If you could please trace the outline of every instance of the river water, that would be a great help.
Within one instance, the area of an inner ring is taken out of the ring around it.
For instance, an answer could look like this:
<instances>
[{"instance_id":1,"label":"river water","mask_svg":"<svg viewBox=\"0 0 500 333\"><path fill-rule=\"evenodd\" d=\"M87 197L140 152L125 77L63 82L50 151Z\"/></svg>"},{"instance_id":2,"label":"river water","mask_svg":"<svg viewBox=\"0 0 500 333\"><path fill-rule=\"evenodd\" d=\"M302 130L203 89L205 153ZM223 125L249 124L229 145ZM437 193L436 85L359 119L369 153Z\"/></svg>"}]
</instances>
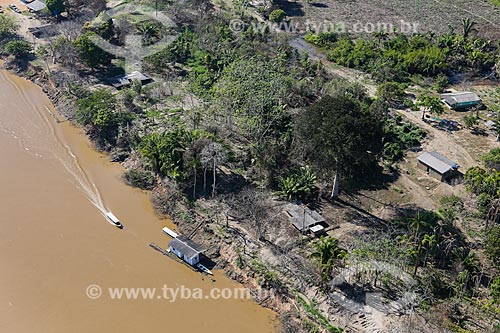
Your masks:
<instances>
[{"instance_id":1,"label":"river water","mask_svg":"<svg viewBox=\"0 0 500 333\"><path fill-rule=\"evenodd\" d=\"M160 331L237 333L250 332L275 332L275 314L250 300L194 299L164 299L163 286L196 290L200 288L207 296L212 288L242 288L216 270L214 281L151 249L148 245L151 241L166 249L169 238L161 233L162 226L172 227L170 220L161 220L155 216L147 193L125 185L120 178L123 170L120 165L109 162L106 156L94 151L82 131L65 122L57 124L51 112L58 116L40 87L0 69L0 332L155 332ZM111 298L106 289L119 287L156 288L154 299L119 300ZM120 230L108 223L101 213L106 210L112 210L124 224L124 229ZM93 284L100 286L103 293L99 299L91 299L86 296L87 287Z\"/></svg>"}]
</instances>

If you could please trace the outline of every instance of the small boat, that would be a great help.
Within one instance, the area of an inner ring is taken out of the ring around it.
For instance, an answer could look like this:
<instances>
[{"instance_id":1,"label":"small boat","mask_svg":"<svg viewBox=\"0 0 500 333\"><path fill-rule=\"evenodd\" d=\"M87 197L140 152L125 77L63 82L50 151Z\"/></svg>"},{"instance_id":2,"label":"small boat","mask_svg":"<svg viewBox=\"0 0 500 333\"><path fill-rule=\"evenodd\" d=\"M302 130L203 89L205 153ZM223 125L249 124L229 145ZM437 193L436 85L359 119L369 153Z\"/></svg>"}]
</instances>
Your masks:
<instances>
[{"instance_id":1,"label":"small boat","mask_svg":"<svg viewBox=\"0 0 500 333\"><path fill-rule=\"evenodd\" d=\"M121 229L123 228L123 226L119 220L112 212L109 212L105 214L106 218L108 219L110 223Z\"/></svg>"},{"instance_id":2,"label":"small boat","mask_svg":"<svg viewBox=\"0 0 500 333\"><path fill-rule=\"evenodd\" d=\"M198 269L202 270L201 271L210 275L213 275L212 271L207 268L207 267L200 263L197 264Z\"/></svg>"},{"instance_id":3,"label":"small boat","mask_svg":"<svg viewBox=\"0 0 500 333\"><path fill-rule=\"evenodd\" d=\"M177 233L170 229L166 227L165 226L162 230L163 232L173 238L177 238L179 235Z\"/></svg>"}]
</instances>

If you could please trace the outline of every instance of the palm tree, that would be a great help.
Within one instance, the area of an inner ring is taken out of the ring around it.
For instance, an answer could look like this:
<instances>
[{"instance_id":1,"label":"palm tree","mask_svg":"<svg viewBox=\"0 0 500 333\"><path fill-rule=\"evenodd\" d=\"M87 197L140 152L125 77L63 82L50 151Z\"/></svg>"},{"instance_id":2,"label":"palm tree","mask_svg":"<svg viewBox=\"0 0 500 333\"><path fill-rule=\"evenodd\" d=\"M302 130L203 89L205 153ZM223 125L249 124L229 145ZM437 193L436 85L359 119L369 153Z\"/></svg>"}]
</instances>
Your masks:
<instances>
[{"instance_id":1,"label":"palm tree","mask_svg":"<svg viewBox=\"0 0 500 333\"><path fill-rule=\"evenodd\" d=\"M192 169L193 175L193 198L196 198L197 176L198 174L198 169L202 167L201 154L204 148L211 142L209 139L203 137L191 142L184 153L183 156L184 163Z\"/></svg>"},{"instance_id":2,"label":"palm tree","mask_svg":"<svg viewBox=\"0 0 500 333\"><path fill-rule=\"evenodd\" d=\"M212 142L202 149L201 154L201 162L204 166L206 172L207 167L211 164L213 171L212 198L214 197L216 192L216 173L217 165L221 164L226 162L228 157L226 149L220 144Z\"/></svg>"},{"instance_id":3,"label":"palm tree","mask_svg":"<svg viewBox=\"0 0 500 333\"><path fill-rule=\"evenodd\" d=\"M416 241L417 239L421 228L427 226L427 222L425 218L424 214L419 211L418 210L415 216L415 217L410 219L410 228L414 230L414 234L413 236Z\"/></svg>"},{"instance_id":4,"label":"palm tree","mask_svg":"<svg viewBox=\"0 0 500 333\"><path fill-rule=\"evenodd\" d=\"M426 250L424 258L424 268L426 265L429 253L434 247L437 243L436 235L429 235L425 234L423 238L422 243L423 246L426 246Z\"/></svg>"},{"instance_id":5,"label":"palm tree","mask_svg":"<svg viewBox=\"0 0 500 333\"><path fill-rule=\"evenodd\" d=\"M474 28L477 23L469 18L465 18L462 22L463 30L463 38L466 39L467 39L471 32L475 30L475 28Z\"/></svg>"},{"instance_id":6,"label":"palm tree","mask_svg":"<svg viewBox=\"0 0 500 333\"><path fill-rule=\"evenodd\" d=\"M457 217L457 213L451 209L449 208L439 208L436 212L436 214L439 218L445 225L453 225L453 223L456 219Z\"/></svg>"},{"instance_id":7,"label":"palm tree","mask_svg":"<svg viewBox=\"0 0 500 333\"><path fill-rule=\"evenodd\" d=\"M341 260L345 259L347 255L347 251L339 247L339 240L335 238L322 236L320 239L313 243L314 251L308 257L315 259L319 265L321 273L322 280L325 282L330 278L334 263L338 262Z\"/></svg>"},{"instance_id":8,"label":"palm tree","mask_svg":"<svg viewBox=\"0 0 500 333\"><path fill-rule=\"evenodd\" d=\"M164 135L158 133L154 133L144 138L142 145L140 149L141 154L148 159L152 167L155 172L159 172L162 166L162 156L165 146L165 141Z\"/></svg>"}]
</instances>

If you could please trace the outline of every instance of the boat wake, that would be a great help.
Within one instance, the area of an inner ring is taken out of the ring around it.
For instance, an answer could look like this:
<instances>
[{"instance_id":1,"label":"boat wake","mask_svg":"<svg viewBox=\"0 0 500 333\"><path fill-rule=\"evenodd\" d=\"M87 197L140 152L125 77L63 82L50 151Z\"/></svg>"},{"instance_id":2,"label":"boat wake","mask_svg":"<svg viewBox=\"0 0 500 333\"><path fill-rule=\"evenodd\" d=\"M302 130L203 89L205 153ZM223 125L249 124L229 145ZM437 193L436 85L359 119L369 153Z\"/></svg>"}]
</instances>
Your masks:
<instances>
[{"instance_id":1,"label":"boat wake","mask_svg":"<svg viewBox=\"0 0 500 333\"><path fill-rule=\"evenodd\" d=\"M72 151L70 146L64 139L56 111L49 106L46 101L35 100L30 88L24 87L22 81L13 80L11 76L6 73L0 73L0 81L5 83L17 92L24 103L21 105L27 105L28 107L17 108L15 103L9 100L3 101L16 112L7 117L0 117L0 134L4 135L17 143L23 151L37 158L49 158L61 163L70 175L69 180L77 186L87 198L91 204L97 208L104 217L108 210L105 205L104 201L98 188L90 176L82 167L77 157Z\"/></svg>"}]
</instances>

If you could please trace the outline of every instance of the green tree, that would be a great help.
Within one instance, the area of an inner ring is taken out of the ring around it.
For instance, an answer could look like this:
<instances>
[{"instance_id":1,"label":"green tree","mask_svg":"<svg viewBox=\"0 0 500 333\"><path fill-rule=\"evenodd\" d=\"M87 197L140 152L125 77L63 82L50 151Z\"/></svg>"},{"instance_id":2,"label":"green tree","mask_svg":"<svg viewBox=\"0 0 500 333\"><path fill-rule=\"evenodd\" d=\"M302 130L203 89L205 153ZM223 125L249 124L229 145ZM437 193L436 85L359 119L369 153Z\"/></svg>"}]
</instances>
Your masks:
<instances>
[{"instance_id":1,"label":"green tree","mask_svg":"<svg viewBox=\"0 0 500 333\"><path fill-rule=\"evenodd\" d=\"M103 50L96 45L90 38L95 34L92 32L87 32L76 39L73 44L74 44L82 61L92 68L96 68L102 66L110 64L112 57L112 55Z\"/></svg>"},{"instance_id":2,"label":"green tree","mask_svg":"<svg viewBox=\"0 0 500 333\"><path fill-rule=\"evenodd\" d=\"M418 241L420 232L429 225L429 214L425 212L417 211L414 217L409 219L409 225L410 227L413 231L413 238L417 241Z\"/></svg>"},{"instance_id":3,"label":"green tree","mask_svg":"<svg viewBox=\"0 0 500 333\"><path fill-rule=\"evenodd\" d=\"M13 56L18 60L27 56L31 54L33 50L32 45L28 42L24 40L13 40L6 43L4 48L7 53Z\"/></svg>"},{"instance_id":4,"label":"green tree","mask_svg":"<svg viewBox=\"0 0 500 333\"><path fill-rule=\"evenodd\" d=\"M500 267L500 225L496 225L491 227L488 232L486 236L486 252L492 262L495 266Z\"/></svg>"},{"instance_id":5,"label":"green tree","mask_svg":"<svg viewBox=\"0 0 500 333\"><path fill-rule=\"evenodd\" d=\"M144 21L139 23L138 23L136 28L139 33L143 38L143 45L149 45L153 44L159 40L161 36L161 27L157 24L151 21Z\"/></svg>"},{"instance_id":6,"label":"green tree","mask_svg":"<svg viewBox=\"0 0 500 333\"><path fill-rule=\"evenodd\" d=\"M224 129L250 143L250 152L259 170L270 174L269 179L274 179L273 174L278 167L284 163L286 149L291 135L290 117L286 110L286 104L292 84L292 77L286 73L286 68L279 59L266 59L258 57L248 59L244 58L233 62L222 71L220 78L210 91L213 112L218 119L217 124L224 126Z\"/></svg>"},{"instance_id":7,"label":"green tree","mask_svg":"<svg viewBox=\"0 0 500 333\"><path fill-rule=\"evenodd\" d=\"M51 57L51 55L48 48L44 45L40 45L36 50L35 52L36 56L44 61L50 78L51 75L51 72L50 67L48 61Z\"/></svg>"},{"instance_id":8,"label":"green tree","mask_svg":"<svg viewBox=\"0 0 500 333\"><path fill-rule=\"evenodd\" d=\"M476 166L468 169L465 174L464 179L466 186L467 190L468 190L476 194L480 194L482 192L483 188L484 180L487 176L487 171L478 166Z\"/></svg>"},{"instance_id":9,"label":"green tree","mask_svg":"<svg viewBox=\"0 0 500 333\"><path fill-rule=\"evenodd\" d=\"M383 129L381 120L362 107L359 102L345 95L332 97L328 96L308 108L296 118L296 132L297 138L295 142L299 150L303 151L307 161L323 176L334 178L338 174L344 179L350 181L355 177L370 174L377 169L377 159L381 154L383 147L382 139L383 135Z\"/></svg>"},{"instance_id":10,"label":"green tree","mask_svg":"<svg viewBox=\"0 0 500 333\"><path fill-rule=\"evenodd\" d=\"M56 16L60 15L61 13L65 11L65 7L64 0L47 0L46 3L47 8L51 14L55 15Z\"/></svg>"},{"instance_id":11,"label":"green tree","mask_svg":"<svg viewBox=\"0 0 500 333\"><path fill-rule=\"evenodd\" d=\"M163 164L163 153L166 148L166 143L162 134L158 133L154 133L145 137L141 140L140 151L141 155L147 159L155 172L159 173L161 168Z\"/></svg>"},{"instance_id":12,"label":"green tree","mask_svg":"<svg viewBox=\"0 0 500 333\"><path fill-rule=\"evenodd\" d=\"M335 238L327 236L328 237L322 236L321 238L313 243L313 252L308 256L313 259L318 263L320 270L322 279L325 283L331 278L333 269L336 264L340 264L347 256L347 251L339 246L339 240Z\"/></svg>"},{"instance_id":13,"label":"green tree","mask_svg":"<svg viewBox=\"0 0 500 333\"><path fill-rule=\"evenodd\" d=\"M443 103L441 102L440 98L426 93L421 95L417 98L417 106L421 108L422 108L422 120L425 120L425 116L426 112L428 112L434 115L440 115L445 112L444 111Z\"/></svg>"},{"instance_id":14,"label":"green tree","mask_svg":"<svg viewBox=\"0 0 500 333\"><path fill-rule=\"evenodd\" d=\"M201 138L209 136L206 132L200 131L189 131L182 127L179 127L172 130L166 131L162 133L154 133L143 137L139 145L139 151L149 162L154 171L162 175L167 176L178 181L184 180L186 176L186 171L189 171L192 166L186 156L186 152L195 141Z\"/></svg>"},{"instance_id":15,"label":"green tree","mask_svg":"<svg viewBox=\"0 0 500 333\"><path fill-rule=\"evenodd\" d=\"M14 35L17 31L19 27L14 18L10 15L0 14L0 41L1 41L10 37Z\"/></svg>"},{"instance_id":16,"label":"green tree","mask_svg":"<svg viewBox=\"0 0 500 333\"><path fill-rule=\"evenodd\" d=\"M104 129L114 124L113 111L116 105L116 101L114 95L109 91L105 89L98 89L84 98L80 98L76 103L77 107L76 116L78 122L85 126L90 125Z\"/></svg>"},{"instance_id":17,"label":"green tree","mask_svg":"<svg viewBox=\"0 0 500 333\"><path fill-rule=\"evenodd\" d=\"M393 106L401 105L404 100L405 92L404 88L401 84L394 82L387 82L380 84L377 88L377 97L386 102L390 105Z\"/></svg>"}]
</instances>

